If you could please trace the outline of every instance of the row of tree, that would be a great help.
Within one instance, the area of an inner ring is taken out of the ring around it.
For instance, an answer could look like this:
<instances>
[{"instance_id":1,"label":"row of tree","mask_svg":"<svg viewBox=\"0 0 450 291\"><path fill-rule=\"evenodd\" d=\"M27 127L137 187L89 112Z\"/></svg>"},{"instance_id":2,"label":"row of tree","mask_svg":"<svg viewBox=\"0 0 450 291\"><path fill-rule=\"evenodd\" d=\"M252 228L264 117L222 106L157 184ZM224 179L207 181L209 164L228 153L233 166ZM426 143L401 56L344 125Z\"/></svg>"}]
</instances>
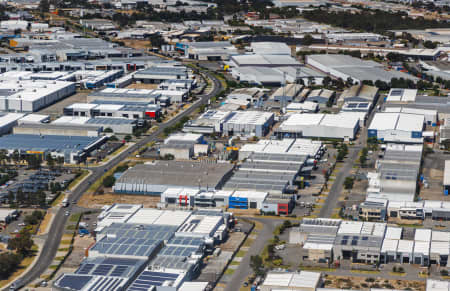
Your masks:
<instances>
[{"instance_id":1,"label":"row of tree","mask_svg":"<svg viewBox=\"0 0 450 291\"><path fill-rule=\"evenodd\" d=\"M15 193L11 191L8 194L8 201L9 203L11 208L17 208L21 206L23 207L27 207L31 206L38 205L43 208L47 207L46 193L42 190L38 190L38 191L34 193L30 192L24 192L20 187Z\"/></svg>"},{"instance_id":2,"label":"row of tree","mask_svg":"<svg viewBox=\"0 0 450 291\"><path fill-rule=\"evenodd\" d=\"M330 11L326 9L316 9L303 12L303 17L309 20L321 23L324 23L348 29L380 33L390 30L401 29L414 29L437 28L450 28L450 23L425 19L421 17L415 19L411 18L404 12L399 12L393 13L380 10L369 10L363 9L355 14L353 11Z\"/></svg>"}]
</instances>

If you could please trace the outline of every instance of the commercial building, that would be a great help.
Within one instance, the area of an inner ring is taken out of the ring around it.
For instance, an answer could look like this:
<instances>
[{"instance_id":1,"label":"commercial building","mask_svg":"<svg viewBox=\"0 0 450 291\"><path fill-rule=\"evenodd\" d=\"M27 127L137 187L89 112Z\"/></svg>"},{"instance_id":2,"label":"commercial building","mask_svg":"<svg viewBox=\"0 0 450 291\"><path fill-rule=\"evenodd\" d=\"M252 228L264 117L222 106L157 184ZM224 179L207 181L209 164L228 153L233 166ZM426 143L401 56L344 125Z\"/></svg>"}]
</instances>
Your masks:
<instances>
[{"instance_id":1,"label":"commercial building","mask_svg":"<svg viewBox=\"0 0 450 291\"><path fill-rule=\"evenodd\" d=\"M113 188L115 193L121 193L145 195L159 195L169 188L175 188L180 187L196 189L213 190L221 187L230 174L233 168L232 164L220 163L208 163L192 162L170 161L161 161L149 164L139 164L127 170L116 182Z\"/></svg>"},{"instance_id":2,"label":"commercial building","mask_svg":"<svg viewBox=\"0 0 450 291\"><path fill-rule=\"evenodd\" d=\"M10 80L3 79L0 82L0 110L3 111L26 112L35 112L75 93L76 88L75 83L71 82L55 81Z\"/></svg>"},{"instance_id":3,"label":"commercial building","mask_svg":"<svg viewBox=\"0 0 450 291\"><path fill-rule=\"evenodd\" d=\"M172 155L176 160L187 160L191 159L194 155L198 155L200 154L207 155L209 146L206 142L204 142L202 134L184 133L179 134L174 134L165 139L164 144L160 146L160 156L164 157L168 155ZM205 147L205 149L202 153L194 151L197 144L197 148L201 145Z\"/></svg>"},{"instance_id":4,"label":"commercial building","mask_svg":"<svg viewBox=\"0 0 450 291\"><path fill-rule=\"evenodd\" d=\"M423 115L424 117L424 121L425 125L432 126L436 126L437 122L438 115L437 110L427 109L414 108L406 107L388 107L384 109L384 112L389 113L403 113L408 114Z\"/></svg>"},{"instance_id":5,"label":"commercial building","mask_svg":"<svg viewBox=\"0 0 450 291\"><path fill-rule=\"evenodd\" d=\"M223 123L223 134L229 136L237 135L248 136L254 136L261 137L266 135L269 131L271 127L274 123L274 114L269 112L253 111L236 111L232 116Z\"/></svg>"},{"instance_id":6,"label":"commercial building","mask_svg":"<svg viewBox=\"0 0 450 291\"><path fill-rule=\"evenodd\" d=\"M233 68L252 67L272 67L295 66L300 66L300 63L288 54L284 54L276 55L265 53L267 54L254 54L236 55L231 57L230 62Z\"/></svg>"},{"instance_id":7,"label":"commercial building","mask_svg":"<svg viewBox=\"0 0 450 291\"><path fill-rule=\"evenodd\" d=\"M99 103L74 103L64 108L63 114L67 116L96 117L102 117L125 118L134 120L156 118L160 115L160 106L156 104L146 104L144 103L140 104L117 101L111 103L117 103L115 104L107 104L100 101L100 105ZM99 102L99 100L96 100L92 102Z\"/></svg>"},{"instance_id":8,"label":"commercial building","mask_svg":"<svg viewBox=\"0 0 450 291\"><path fill-rule=\"evenodd\" d=\"M342 221L338 231L333 249L334 260L349 260L353 262L374 263L379 262L380 258L380 253L384 236L385 236L386 224L382 223L345 221Z\"/></svg>"},{"instance_id":9,"label":"commercial building","mask_svg":"<svg viewBox=\"0 0 450 291\"><path fill-rule=\"evenodd\" d=\"M241 190L268 191L272 194L291 193L296 189L294 183L301 170L303 170L306 162L311 169L316 163L315 158L319 158L323 153L321 142L309 142L302 139L297 140L289 139L284 140L262 140L256 144L248 144L242 147L239 153L239 159L242 160L246 159L230 179L224 186L224 189L233 190Z\"/></svg>"},{"instance_id":10,"label":"commercial building","mask_svg":"<svg viewBox=\"0 0 450 291\"><path fill-rule=\"evenodd\" d=\"M432 279L427 279L426 287L426 291L446 291L450 290L450 282L448 281L444 281Z\"/></svg>"},{"instance_id":11,"label":"commercial building","mask_svg":"<svg viewBox=\"0 0 450 291\"><path fill-rule=\"evenodd\" d=\"M2 113L0 116L0 135L2 135L11 132L12 128L17 125L19 120L25 116L24 114L18 113Z\"/></svg>"},{"instance_id":12,"label":"commercial building","mask_svg":"<svg viewBox=\"0 0 450 291\"><path fill-rule=\"evenodd\" d=\"M144 83L154 83L158 84L168 80L190 79L189 73L187 67L175 66L155 66L147 69L136 72L133 77L134 81Z\"/></svg>"},{"instance_id":13,"label":"commercial building","mask_svg":"<svg viewBox=\"0 0 450 291\"><path fill-rule=\"evenodd\" d=\"M260 288L261 291L282 290L288 290L315 291L317 287L319 287L321 283L321 274L316 272L302 271L298 273L289 272L279 273L271 271L267 275Z\"/></svg>"},{"instance_id":14,"label":"commercial building","mask_svg":"<svg viewBox=\"0 0 450 291\"><path fill-rule=\"evenodd\" d=\"M395 88L391 88L385 101L388 103L397 103L401 104L415 102L418 91L417 89L409 89Z\"/></svg>"},{"instance_id":15,"label":"commercial building","mask_svg":"<svg viewBox=\"0 0 450 291\"><path fill-rule=\"evenodd\" d=\"M268 194L267 192L249 191L235 191L232 196L229 197L229 203L228 207L234 209L262 209L263 203L266 198Z\"/></svg>"},{"instance_id":16,"label":"commercial building","mask_svg":"<svg viewBox=\"0 0 450 291\"><path fill-rule=\"evenodd\" d=\"M387 209L388 201L385 199L369 198L359 205L359 218L364 221L385 221L387 218Z\"/></svg>"},{"instance_id":17,"label":"commercial building","mask_svg":"<svg viewBox=\"0 0 450 291\"><path fill-rule=\"evenodd\" d=\"M17 210L13 209L0 209L0 225L6 226L6 224L10 223L17 215L18 214Z\"/></svg>"},{"instance_id":18,"label":"commercial building","mask_svg":"<svg viewBox=\"0 0 450 291\"><path fill-rule=\"evenodd\" d=\"M185 57L191 59L197 60L218 61L223 60L221 61L229 60L231 56L239 54L237 50L229 41L203 41L201 42L176 43L175 50L183 52Z\"/></svg>"},{"instance_id":19,"label":"commercial building","mask_svg":"<svg viewBox=\"0 0 450 291\"><path fill-rule=\"evenodd\" d=\"M333 138L354 140L355 138L360 126L360 118L354 115L340 113L338 114L313 114L305 113L303 114L293 114L289 116L287 120L283 121L279 128L277 128L275 134L280 137L306 137Z\"/></svg>"},{"instance_id":20,"label":"commercial building","mask_svg":"<svg viewBox=\"0 0 450 291\"><path fill-rule=\"evenodd\" d=\"M333 101L334 103L335 92L331 90L325 89L317 89L311 91L306 99L306 101L312 102L320 104L321 107L325 107L327 104L332 105Z\"/></svg>"},{"instance_id":21,"label":"commercial building","mask_svg":"<svg viewBox=\"0 0 450 291\"><path fill-rule=\"evenodd\" d=\"M184 207L227 207L229 202L229 197L233 195L234 191L226 191L222 190L216 191L201 191L197 189L185 188L169 188L161 194L161 203L164 205L174 205Z\"/></svg>"},{"instance_id":22,"label":"commercial building","mask_svg":"<svg viewBox=\"0 0 450 291\"><path fill-rule=\"evenodd\" d=\"M263 201L262 205L261 212L268 213L272 213L276 215L289 215L295 207L295 194L283 194L279 195L271 194Z\"/></svg>"},{"instance_id":23,"label":"commercial building","mask_svg":"<svg viewBox=\"0 0 450 291\"><path fill-rule=\"evenodd\" d=\"M27 124L23 124L13 127L13 134L36 135L46 135L67 136L65 137L75 136L98 137L102 131L102 127L97 125L74 125L68 124L38 123L29 123Z\"/></svg>"},{"instance_id":24,"label":"commercial building","mask_svg":"<svg viewBox=\"0 0 450 291\"><path fill-rule=\"evenodd\" d=\"M417 185L417 180L419 175L422 157L423 145L418 145L392 144L387 144L383 157L376 161L376 173L368 172L368 181L367 198L379 198L391 201L414 201Z\"/></svg>"},{"instance_id":25,"label":"commercial building","mask_svg":"<svg viewBox=\"0 0 450 291\"><path fill-rule=\"evenodd\" d=\"M12 134L0 137L0 149L7 150L10 154L17 150L22 154L34 154L43 156L50 154L55 157L64 157L65 163L79 163L85 160L88 155L93 151L97 149L106 142L107 137L95 137L73 136L68 137L64 136L49 135L45 136L35 135Z\"/></svg>"},{"instance_id":26,"label":"commercial building","mask_svg":"<svg viewBox=\"0 0 450 291\"><path fill-rule=\"evenodd\" d=\"M309 101L305 101L301 103L294 102L290 103L285 107L287 113L315 113L319 111L319 104L315 102Z\"/></svg>"},{"instance_id":27,"label":"commercial building","mask_svg":"<svg viewBox=\"0 0 450 291\"><path fill-rule=\"evenodd\" d=\"M423 143L422 131L424 127L425 119L423 115L416 114L396 113L376 113L368 129L368 138L373 137L379 140L387 142L410 143Z\"/></svg>"},{"instance_id":28,"label":"commercial building","mask_svg":"<svg viewBox=\"0 0 450 291\"><path fill-rule=\"evenodd\" d=\"M397 78L410 79L416 81L417 78L407 74L398 71L385 69L382 64L371 61L366 61L346 55L332 54L325 54L321 55L308 55L306 58L306 62L311 66L336 78L340 78L345 81L351 79L358 84L365 80L376 82L377 80L389 83L392 78Z\"/></svg>"},{"instance_id":29,"label":"commercial building","mask_svg":"<svg viewBox=\"0 0 450 291\"><path fill-rule=\"evenodd\" d=\"M291 49L286 43L280 42L252 42L250 45L249 49L255 54L264 55L285 55L290 56L291 54Z\"/></svg>"},{"instance_id":30,"label":"commercial building","mask_svg":"<svg viewBox=\"0 0 450 291\"><path fill-rule=\"evenodd\" d=\"M36 124L47 123L51 120L49 115L37 114L30 113L32 114L28 114L18 120L18 125L27 124Z\"/></svg>"},{"instance_id":31,"label":"commercial building","mask_svg":"<svg viewBox=\"0 0 450 291\"><path fill-rule=\"evenodd\" d=\"M377 102L379 95L378 89L377 87L360 84L358 84L344 91L340 96L338 101L338 105L342 106L356 110L361 111L364 109L364 111L370 111ZM353 104L357 104L356 109Z\"/></svg>"},{"instance_id":32,"label":"commercial building","mask_svg":"<svg viewBox=\"0 0 450 291\"><path fill-rule=\"evenodd\" d=\"M187 132L198 133L210 134L215 133L222 134L223 128L223 124L232 117L236 113L228 111L212 110L208 110L195 120L189 121L183 126L183 131Z\"/></svg>"},{"instance_id":33,"label":"commercial building","mask_svg":"<svg viewBox=\"0 0 450 291\"><path fill-rule=\"evenodd\" d=\"M61 78L61 80L73 81L76 82L79 87L89 89L94 89L99 88L115 80L123 75L123 70L104 70L106 71L98 70L78 70L65 77Z\"/></svg>"},{"instance_id":34,"label":"commercial building","mask_svg":"<svg viewBox=\"0 0 450 291\"><path fill-rule=\"evenodd\" d=\"M149 103L157 104L158 98L163 97L154 90L142 89L137 89L115 88L107 88L102 90L92 92L92 93L87 96L87 102L92 103L98 100L109 101L136 102Z\"/></svg>"},{"instance_id":35,"label":"commercial building","mask_svg":"<svg viewBox=\"0 0 450 291\"><path fill-rule=\"evenodd\" d=\"M128 134L132 134L136 126L136 121L131 119L124 118L102 117L98 117L94 118L77 116L79 117L69 116L63 116L51 122L51 125L70 126L78 125L83 127L84 125L88 128L93 127L93 128L100 127L103 132L108 128L117 133Z\"/></svg>"},{"instance_id":36,"label":"commercial building","mask_svg":"<svg viewBox=\"0 0 450 291\"><path fill-rule=\"evenodd\" d=\"M285 84L279 88L270 96L270 100L273 100L277 102L291 102L295 100L298 96L298 94L302 91L303 87L302 85L296 84Z\"/></svg>"}]
</instances>

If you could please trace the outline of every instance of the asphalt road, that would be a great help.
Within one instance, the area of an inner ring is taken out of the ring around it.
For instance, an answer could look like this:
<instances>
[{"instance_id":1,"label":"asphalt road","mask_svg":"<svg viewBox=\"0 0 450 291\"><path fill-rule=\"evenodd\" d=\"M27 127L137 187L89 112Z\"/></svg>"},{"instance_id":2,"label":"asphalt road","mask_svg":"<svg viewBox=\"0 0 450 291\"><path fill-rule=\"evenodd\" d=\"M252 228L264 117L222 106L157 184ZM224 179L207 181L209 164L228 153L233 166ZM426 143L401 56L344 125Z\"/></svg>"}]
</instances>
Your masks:
<instances>
[{"instance_id":1,"label":"asphalt road","mask_svg":"<svg viewBox=\"0 0 450 291\"><path fill-rule=\"evenodd\" d=\"M208 72L204 72L214 83L213 89L209 94L200 96L200 101L196 102L189 108L172 119L165 123L160 124L158 130L140 140L126 151L123 152L106 164L101 166L90 168L92 172L88 178L76 188L72 192L69 197L70 202L79 200L83 194L89 189L90 185L102 177L104 173L124 160L132 153L148 143L157 139L159 135L163 133L164 129L173 125L185 116L190 116L201 104L208 104L209 99L216 96L223 88L221 82L214 76ZM66 222L70 216L63 215L67 210L71 212L77 208L72 203L66 208L60 208L54 218L38 260L32 268L21 278L16 281L14 286L17 290L22 288L36 279L50 266L55 256L65 229ZM3 290L7 290L8 287Z\"/></svg>"},{"instance_id":2,"label":"asphalt road","mask_svg":"<svg viewBox=\"0 0 450 291\"><path fill-rule=\"evenodd\" d=\"M339 172L330 190L327 198L322 208L321 209L319 217L325 218L329 218L333 215L333 210L336 206L338 202L339 197L342 191L345 178L349 175L355 162L358 157L358 153L362 148L363 147L359 146L349 148L349 153L345 161L343 166L339 170Z\"/></svg>"},{"instance_id":3,"label":"asphalt road","mask_svg":"<svg viewBox=\"0 0 450 291\"><path fill-rule=\"evenodd\" d=\"M359 151L366 145L367 141L367 129L368 125L370 125L377 110L378 105L382 104L384 99L380 95L373 109L370 113L365 123L365 127L361 129L359 138L358 139L353 146L349 147L349 153L344 163L339 172L331 188L327 198L320 212L319 217L326 218L330 218L333 212L333 209L337 207L338 200L343 188L343 184L346 177L349 176L353 166L358 156Z\"/></svg>"},{"instance_id":4,"label":"asphalt road","mask_svg":"<svg viewBox=\"0 0 450 291\"><path fill-rule=\"evenodd\" d=\"M269 240L273 237L273 233L276 227L284 221L279 219L259 218L250 218L253 220L260 222L264 225L263 229L259 232L258 236L252 244L250 249L242 259L237 270L234 273L231 279L226 286L225 291L234 291L239 290L246 279L249 276L254 272L250 267L250 257L253 255L260 255L262 252L268 240Z\"/></svg>"}]
</instances>

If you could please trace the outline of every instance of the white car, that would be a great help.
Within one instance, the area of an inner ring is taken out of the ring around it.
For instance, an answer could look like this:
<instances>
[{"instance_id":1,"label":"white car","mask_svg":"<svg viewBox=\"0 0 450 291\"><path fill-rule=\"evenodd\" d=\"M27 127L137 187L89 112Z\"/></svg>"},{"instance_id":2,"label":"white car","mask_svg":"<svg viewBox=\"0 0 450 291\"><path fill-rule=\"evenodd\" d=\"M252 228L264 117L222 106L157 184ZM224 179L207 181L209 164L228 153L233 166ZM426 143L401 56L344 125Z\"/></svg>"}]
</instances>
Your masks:
<instances>
[{"instance_id":1,"label":"white car","mask_svg":"<svg viewBox=\"0 0 450 291\"><path fill-rule=\"evenodd\" d=\"M24 223L19 223L18 226L26 226L26 224Z\"/></svg>"}]
</instances>

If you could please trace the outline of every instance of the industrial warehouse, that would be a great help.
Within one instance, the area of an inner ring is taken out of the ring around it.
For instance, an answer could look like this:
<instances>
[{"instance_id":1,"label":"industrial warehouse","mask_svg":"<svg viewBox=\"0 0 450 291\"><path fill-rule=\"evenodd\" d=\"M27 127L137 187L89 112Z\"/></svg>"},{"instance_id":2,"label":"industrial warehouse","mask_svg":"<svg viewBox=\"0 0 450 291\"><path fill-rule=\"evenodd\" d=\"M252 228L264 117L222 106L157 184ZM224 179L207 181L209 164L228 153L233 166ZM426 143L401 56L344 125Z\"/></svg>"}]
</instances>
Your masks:
<instances>
[{"instance_id":1,"label":"industrial warehouse","mask_svg":"<svg viewBox=\"0 0 450 291\"><path fill-rule=\"evenodd\" d=\"M393 70L386 71L383 66L384 65L371 61L366 61L346 55L331 55L325 54L323 55L308 55L306 61L309 65L336 78L340 78L343 80L350 78L356 83L360 83L365 80L369 80L373 82L380 81L389 83L392 78L397 78L410 79L416 81L417 78L404 73Z\"/></svg>"},{"instance_id":2,"label":"industrial warehouse","mask_svg":"<svg viewBox=\"0 0 450 291\"><path fill-rule=\"evenodd\" d=\"M380 290L449 291L450 253L450 161L446 161L450 148L450 81L448 12L445 3L367 2L357 4L318 0L274 0L266 3L177 1L106 0L102 1L24 1L2 2L0 73L0 216L0 276L7 290L34 289L68 291L294 291ZM412 28L394 30L395 26Z\"/></svg>"},{"instance_id":3,"label":"industrial warehouse","mask_svg":"<svg viewBox=\"0 0 450 291\"><path fill-rule=\"evenodd\" d=\"M343 221L338 219L329 219L321 218L315 219L305 218L297 229L292 229L289 235L290 243L302 245L302 259L317 262L326 262L346 260L356 263L364 263L371 264L378 262L385 264L394 262L415 264L425 266L434 265L447 266L450 247L450 232L427 229L412 229L399 227L387 226L386 223Z\"/></svg>"},{"instance_id":4,"label":"industrial warehouse","mask_svg":"<svg viewBox=\"0 0 450 291\"><path fill-rule=\"evenodd\" d=\"M200 270L202 258L226 237L229 225L229 214L218 211L177 211L143 208L142 205L115 204L105 208L98 218L97 237L96 243L87 250L87 256L76 271L72 273L64 273L57 278L54 284L56 288L63 290L92 290L92 288L103 288L103 290L151 290L156 287L167 286L168 290L182 290L184 284L197 276Z\"/></svg>"}]
</instances>

